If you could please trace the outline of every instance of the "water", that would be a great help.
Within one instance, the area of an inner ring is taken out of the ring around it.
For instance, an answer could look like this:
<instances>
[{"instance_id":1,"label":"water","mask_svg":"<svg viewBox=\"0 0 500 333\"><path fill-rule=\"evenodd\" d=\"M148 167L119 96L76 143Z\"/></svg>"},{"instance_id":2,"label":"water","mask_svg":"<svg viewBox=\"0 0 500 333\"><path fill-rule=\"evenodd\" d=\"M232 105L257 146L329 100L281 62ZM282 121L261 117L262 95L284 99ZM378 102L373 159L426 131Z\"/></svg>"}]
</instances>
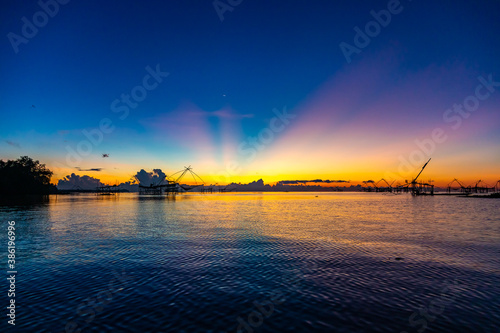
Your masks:
<instances>
[{"instance_id":1,"label":"water","mask_svg":"<svg viewBox=\"0 0 500 333\"><path fill-rule=\"evenodd\" d=\"M73 196L51 196L48 201L24 206L0 205L2 248L7 246L7 220L15 220L17 228L16 332L178 332L258 332L489 332L497 332L500 321L500 200L450 197L417 197L368 193L233 193L208 195L186 194L169 200L123 193L118 196L77 195ZM4 283L1 290L3 307L8 305L7 295L8 285ZM6 315L2 314L0 330L10 329Z\"/></svg>"}]
</instances>

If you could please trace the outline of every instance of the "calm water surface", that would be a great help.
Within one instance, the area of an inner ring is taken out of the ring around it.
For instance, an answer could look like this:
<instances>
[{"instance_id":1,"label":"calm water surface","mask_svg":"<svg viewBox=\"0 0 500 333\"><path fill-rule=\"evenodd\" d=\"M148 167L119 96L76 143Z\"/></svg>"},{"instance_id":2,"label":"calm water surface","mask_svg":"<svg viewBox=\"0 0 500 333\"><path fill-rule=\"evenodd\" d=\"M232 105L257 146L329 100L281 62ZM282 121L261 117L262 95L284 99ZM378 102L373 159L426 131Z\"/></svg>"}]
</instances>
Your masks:
<instances>
[{"instance_id":1,"label":"calm water surface","mask_svg":"<svg viewBox=\"0 0 500 333\"><path fill-rule=\"evenodd\" d=\"M7 220L16 220L17 243L16 326L7 325L6 309L2 315L0 331L33 332L421 332L497 332L500 321L500 200L438 196L420 197L366 193L232 193L207 195L187 194L168 199L125 194L114 196L77 195L52 197L46 202L24 206L0 205L1 245L7 247ZM4 279L1 301L5 310L8 286Z\"/></svg>"}]
</instances>

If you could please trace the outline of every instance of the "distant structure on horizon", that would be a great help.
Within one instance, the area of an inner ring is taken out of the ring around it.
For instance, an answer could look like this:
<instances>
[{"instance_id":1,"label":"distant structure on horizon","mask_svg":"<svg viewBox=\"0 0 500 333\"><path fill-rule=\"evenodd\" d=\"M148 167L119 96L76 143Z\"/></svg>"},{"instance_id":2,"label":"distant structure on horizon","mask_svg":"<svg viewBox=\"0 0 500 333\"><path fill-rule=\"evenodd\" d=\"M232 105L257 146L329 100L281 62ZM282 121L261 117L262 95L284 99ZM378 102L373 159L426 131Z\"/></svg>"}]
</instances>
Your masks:
<instances>
[{"instance_id":1,"label":"distant structure on horizon","mask_svg":"<svg viewBox=\"0 0 500 333\"><path fill-rule=\"evenodd\" d=\"M467 187L456 178L445 187L435 187L431 180L427 182L418 182L419 178L431 160L430 158L422 167L418 174L410 181L406 180L404 184L393 185L395 181L388 181L383 178L378 181L371 180L363 181L359 184L346 186L352 181L346 180L324 180L320 179L306 180L286 180L278 181L273 185L264 183L263 179L244 184L234 182L226 185L211 184L207 186L202 178L195 173L190 166L168 176L159 169L153 169L153 172L147 172L143 169L130 179L131 181L117 185L110 185L102 184L99 179L88 176L78 176L73 174L59 181L58 188L68 193L79 192L91 192L105 195L123 192L138 192L142 195L172 195L189 191L203 193L248 192L386 192L395 194L410 193L415 196L424 195L434 195L436 189L445 192L449 195L480 193L500 192L500 179L493 187L481 180ZM196 185L181 184L180 181L190 173ZM325 186L325 184L338 184L335 186ZM339 186L342 182L344 186ZM75 187L75 183L80 185Z\"/></svg>"},{"instance_id":2,"label":"distant structure on horizon","mask_svg":"<svg viewBox=\"0 0 500 333\"><path fill-rule=\"evenodd\" d=\"M150 183L149 185L141 184L139 179L136 177L139 182L139 195L174 195L180 192L189 191L204 184L203 180L192 170L191 166L189 166L184 169L173 174L169 177L165 174L159 181L154 183ZM198 178L201 182L201 184L192 186L184 185L179 184L179 182L187 173L191 174L196 183ZM168 179L180 173L177 179Z\"/></svg>"}]
</instances>

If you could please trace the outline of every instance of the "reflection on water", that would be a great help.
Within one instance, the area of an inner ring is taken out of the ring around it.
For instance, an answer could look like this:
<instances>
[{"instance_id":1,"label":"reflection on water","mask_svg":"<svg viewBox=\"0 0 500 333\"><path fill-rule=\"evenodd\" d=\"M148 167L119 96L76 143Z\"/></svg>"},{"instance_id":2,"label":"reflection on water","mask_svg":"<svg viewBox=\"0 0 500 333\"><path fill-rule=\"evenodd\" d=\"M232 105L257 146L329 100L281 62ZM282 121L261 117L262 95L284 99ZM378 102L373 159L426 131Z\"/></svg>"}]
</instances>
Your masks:
<instances>
[{"instance_id":1,"label":"reflection on water","mask_svg":"<svg viewBox=\"0 0 500 333\"><path fill-rule=\"evenodd\" d=\"M71 196L50 196L49 201L20 205L1 205L0 210L3 231L8 220L15 220L17 227L18 293L15 300L20 304L15 330L30 332L96 331L199 332L260 332L324 331L329 332L373 331L378 332L414 332L426 326L429 331L496 331L495 323L500 322L500 293L498 279L500 272L500 201L450 197L418 197L364 193L232 193L206 195L188 194L166 199L125 194L114 196L77 195ZM1 233L2 244L6 244L6 233Z\"/></svg>"}]
</instances>

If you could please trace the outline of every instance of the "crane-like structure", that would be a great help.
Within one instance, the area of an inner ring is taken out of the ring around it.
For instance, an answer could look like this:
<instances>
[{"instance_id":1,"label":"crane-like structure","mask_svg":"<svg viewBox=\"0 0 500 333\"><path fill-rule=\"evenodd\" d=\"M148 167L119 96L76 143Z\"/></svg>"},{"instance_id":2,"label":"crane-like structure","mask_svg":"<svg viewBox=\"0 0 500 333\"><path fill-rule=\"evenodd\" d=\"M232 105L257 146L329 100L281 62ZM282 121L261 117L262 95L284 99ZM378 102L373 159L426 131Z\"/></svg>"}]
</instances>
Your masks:
<instances>
[{"instance_id":1,"label":"crane-like structure","mask_svg":"<svg viewBox=\"0 0 500 333\"><path fill-rule=\"evenodd\" d=\"M452 186L455 182L456 183L459 185L459 191L463 193L467 194L471 193L472 189L471 186L466 186L462 184L459 180L455 178L447 185L447 192L450 193L454 190Z\"/></svg>"},{"instance_id":2,"label":"crane-like structure","mask_svg":"<svg viewBox=\"0 0 500 333\"><path fill-rule=\"evenodd\" d=\"M434 185L432 184L422 182L418 182L418 179L430 161L432 159L430 158L422 167L419 173L410 182L406 181L405 185L398 186L396 189L397 192L411 192L411 194L415 196L422 195L428 195L426 194L434 195Z\"/></svg>"},{"instance_id":3,"label":"crane-like structure","mask_svg":"<svg viewBox=\"0 0 500 333\"><path fill-rule=\"evenodd\" d=\"M171 175L169 178L171 178L170 181L172 181L185 191L188 191L200 186L204 185L204 180L193 171L191 166L187 166L189 167L184 167L184 169L177 172ZM192 177L195 183L195 185L180 185L179 183L182 178L189 173ZM180 174L175 180L171 180L175 177L173 176Z\"/></svg>"},{"instance_id":4,"label":"crane-like structure","mask_svg":"<svg viewBox=\"0 0 500 333\"><path fill-rule=\"evenodd\" d=\"M152 195L173 194L177 193L180 191L187 191L191 190L196 187L204 185L204 181L193 171L191 165L181 170L172 174L169 176L165 175L155 182L148 184L150 185L141 184L139 179L136 176L135 178L139 183L139 190L140 194L154 194ZM195 185L180 185L179 183L183 177L188 174L191 174L195 182Z\"/></svg>"},{"instance_id":5,"label":"crane-like structure","mask_svg":"<svg viewBox=\"0 0 500 333\"><path fill-rule=\"evenodd\" d=\"M375 187L377 192L392 192L393 190L392 184L395 182L393 181L390 183L386 180L383 178L377 182L375 183ZM386 182L384 183L388 186L387 187L383 187L379 186L379 183L383 183L381 182Z\"/></svg>"},{"instance_id":6,"label":"crane-like structure","mask_svg":"<svg viewBox=\"0 0 500 333\"><path fill-rule=\"evenodd\" d=\"M434 193L434 185L426 183L418 183L417 181L419 177L430 161L431 159L430 157L429 160L425 163L420 171L410 184L411 184L411 191L412 195L419 195L426 194L426 190L428 189L430 190L430 194L433 195Z\"/></svg>"},{"instance_id":7,"label":"crane-like structure","mask_svg":"<svg viewBox=\"0 0 500 333\"><path fill-rule=\"evenodd\" d=\"M418 178L421 174L430 161L431 159L430 157L429 160L425 163L420 171L414 179L412 180L412 184L415 184Z\"/></svg>"},{"instance_id":8,"label":"crane-like structure","mask_svg":"<svg viewBox=\"0 0 500 333\"><path fill-rule=\"evenodd\" d=\"M495 187L492 187L488 185L488 184L481 180L480 180L475 184L474 188L474 192L477 193L488 193L491 189L491 191L495 191Z\"/></svg>"}]
</instances>

